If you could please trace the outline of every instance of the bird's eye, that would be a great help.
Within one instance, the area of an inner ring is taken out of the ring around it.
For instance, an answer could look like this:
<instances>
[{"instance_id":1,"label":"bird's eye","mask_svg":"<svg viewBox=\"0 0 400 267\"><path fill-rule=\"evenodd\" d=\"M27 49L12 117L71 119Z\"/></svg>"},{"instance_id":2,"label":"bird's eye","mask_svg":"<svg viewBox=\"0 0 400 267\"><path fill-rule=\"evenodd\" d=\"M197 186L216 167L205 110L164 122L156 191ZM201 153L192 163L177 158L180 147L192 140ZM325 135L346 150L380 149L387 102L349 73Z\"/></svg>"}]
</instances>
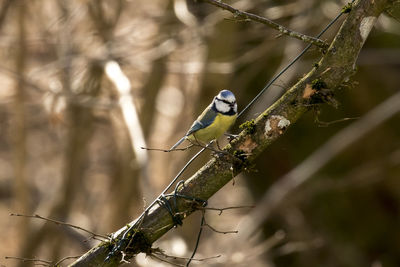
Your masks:
<instances>
[{"instance_id":1,"label":"bird's eye","mask_svg":"<svg viewBox=\"0 0 400 267\"><path fill-rule=\"evenodd\" d=\"M216 98L216 100L220 101L226 103L224 104L232 105L236 104L236 100L232 102L229 101L224 99Z\"/></svg>"}]
</instances>

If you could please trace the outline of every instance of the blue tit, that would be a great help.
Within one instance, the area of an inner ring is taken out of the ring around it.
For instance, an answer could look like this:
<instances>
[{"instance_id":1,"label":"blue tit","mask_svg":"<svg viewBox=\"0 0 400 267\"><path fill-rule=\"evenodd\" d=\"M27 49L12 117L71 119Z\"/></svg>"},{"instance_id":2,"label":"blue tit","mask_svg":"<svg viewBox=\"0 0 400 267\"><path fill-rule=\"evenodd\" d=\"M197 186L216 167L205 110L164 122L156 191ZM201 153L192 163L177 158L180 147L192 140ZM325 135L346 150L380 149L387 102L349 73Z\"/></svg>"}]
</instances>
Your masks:
<instances>
[{"instance_id":1,"label":"blue tit","mask_svg":"<svg viewBox=\"0 0 400 267\"><path fill-rule=\"evenodd\" d=\"M234 94L228 90L221 90L217 96L215 96L212 102L194 122L184 137L183 137L174 145L169 149L172 150L179 146L186 139L194 143L202 143L206 144L213 140L218 138L227 131L229 127L233 125L237 117L237 103Z\"/></svg>"}]
</instances>

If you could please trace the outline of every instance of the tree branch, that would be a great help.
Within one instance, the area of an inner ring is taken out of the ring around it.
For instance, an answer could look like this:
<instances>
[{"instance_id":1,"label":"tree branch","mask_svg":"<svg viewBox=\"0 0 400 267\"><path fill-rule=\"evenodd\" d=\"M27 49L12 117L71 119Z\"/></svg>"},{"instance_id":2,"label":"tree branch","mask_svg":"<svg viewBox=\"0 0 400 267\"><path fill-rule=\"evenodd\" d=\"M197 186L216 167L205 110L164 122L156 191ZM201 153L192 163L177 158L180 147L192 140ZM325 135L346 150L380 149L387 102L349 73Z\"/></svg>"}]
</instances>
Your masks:
<instances>
[{"instance_id":1,"label":"tree branch","mask_svg":"<svg viewBox=\"0 0 400 267\"><path fill-rule=\"evenodd\" d=\"M262 152L285 132L288 127L294 123L313 106L326 102L333 103L333 91L351 76L355 71L355 63L359 53L376 19L393 1L389 0L360 0L355 3L348 17L344 22L328 50L316 66L291 88L275 103L253 121L247 123L237 139L227 146L226 151L233 155L221 154L215 156L181 186L177 192L181 195L192 196L199 199L208 199L239 173L247 169ZM141 252L150 253L152 244L174 226L171 216L165 208L156 204L139 220L133 221L131 225L140 221L140 226L134 227L128 236L134 236L131 241L131 246L124 251L129 258ZM120 264L121 254L114 255L109 261L103 262L115 244L104 242L92 249L70 266L116 266ZM190 201L178 198L176 203L182 220L196 210L194 206ZM114 240L120 238L129 225L113 234ZM232 155L242 159L236 159Z\"/></svg>"},{"instance_id":2,"label":"tree branch","mask_svg":"<svg viewBox=\"0 0 400 267\"><path fill-rule=\"evenodd\" d=\"M328 48L328 44L321 40L317 38L310 36L305 35L301 33L291 30L279 24L264 17L244 11L241 11L221 1L213 0L201 0L203 1L233 13L235 17L239 17L246 20L250 20L258 22L267 25L272 28L284 34L289 36L303 41L314 45L323 49Z\"/></svg>"}]
</instances>

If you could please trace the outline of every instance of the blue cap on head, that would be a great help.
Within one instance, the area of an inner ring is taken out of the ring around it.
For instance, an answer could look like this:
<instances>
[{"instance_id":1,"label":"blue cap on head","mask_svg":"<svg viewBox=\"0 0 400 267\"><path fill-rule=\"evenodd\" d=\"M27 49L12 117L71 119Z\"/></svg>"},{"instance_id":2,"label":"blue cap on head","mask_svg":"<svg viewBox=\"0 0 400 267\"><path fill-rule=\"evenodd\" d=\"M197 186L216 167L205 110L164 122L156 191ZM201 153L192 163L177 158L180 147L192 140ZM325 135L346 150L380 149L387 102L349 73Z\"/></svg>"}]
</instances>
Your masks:
<instances>
[{"instance_id":1,"label":"blue cap on head","mask_svg":"<svg viewBox=\"0 0 400 267\"><path fill-rule=\"evenodd\" d=\"M218 96L222 99L229 100L227 101L232 102L236 101L234 94L231 91L227 90L223 90L219 92Z\"/></svg>"}]
</instances>

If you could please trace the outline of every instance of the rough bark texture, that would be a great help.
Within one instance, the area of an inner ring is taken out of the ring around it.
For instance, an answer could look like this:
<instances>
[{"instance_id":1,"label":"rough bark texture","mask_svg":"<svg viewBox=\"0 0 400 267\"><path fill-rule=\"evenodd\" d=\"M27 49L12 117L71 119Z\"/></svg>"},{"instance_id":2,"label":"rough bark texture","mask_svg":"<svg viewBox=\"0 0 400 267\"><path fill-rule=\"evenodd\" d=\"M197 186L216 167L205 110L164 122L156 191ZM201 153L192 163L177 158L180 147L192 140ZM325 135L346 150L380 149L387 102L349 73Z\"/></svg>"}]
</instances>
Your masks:
<instances>
[{"instance_id":1,"label":"rough bark texture","mask_svg":"<svg viewBox=\"0 0 400 267\"><path fill-rule=\"evenodd\" d=\"M283 95L280 99L253 121L246 123L243 130L238 139L232 142L227 151L241 158L240 160L228 155L220 155L213 158L185 182L185 186L180 188L181 194L203 199L208 199L212 196L235 176L250 166L263 150L283 134L289 126L296 122L311 106L326 102L335 104L332 93L355 72L355 63L359 53L377 17L394 2L387 0L362 0L355 2L352 9L326 53L315 67ZM173 227L172 218L164 207L155 205L144 218L136 232L129 248L126 252L129 258L140 252L149 252L152 243L158 239ZM116 266L120 264L121 254L119 253L105 264L104 260L112 248L111 243L102 243L92 249L70 266ZM187 216L195 210L192 203L178 198L178 208L184 215L182 219ZM119 239L126 226L113 235Z\"/></svg>"}]
</instances>

